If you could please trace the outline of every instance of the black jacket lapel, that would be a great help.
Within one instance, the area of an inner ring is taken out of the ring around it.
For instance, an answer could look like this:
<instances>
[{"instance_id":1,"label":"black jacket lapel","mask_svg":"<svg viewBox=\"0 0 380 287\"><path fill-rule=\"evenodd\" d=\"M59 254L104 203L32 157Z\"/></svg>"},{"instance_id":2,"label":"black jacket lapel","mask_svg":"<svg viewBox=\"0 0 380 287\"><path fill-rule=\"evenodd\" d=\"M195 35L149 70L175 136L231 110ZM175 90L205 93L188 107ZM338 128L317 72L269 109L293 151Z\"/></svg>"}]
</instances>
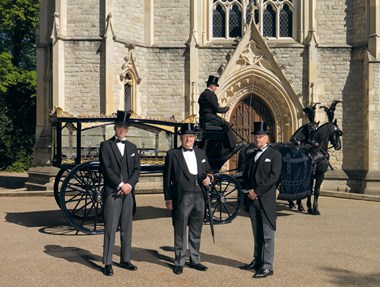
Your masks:
<instances>
[{"instance_id":1,"label":"black jacket lapel","mask_svg":"<svg viewBox=\"0 0 380 287\"><path fill-rule=\"evenodd\" d=\"M190 179L191 176L188 168L184 157L182 153L182 148L180 147L178 148L177 149L175 155L178 162L178 166L182 169L183 173L186 177L188 179Z\"/></svg>"}]
</instances>

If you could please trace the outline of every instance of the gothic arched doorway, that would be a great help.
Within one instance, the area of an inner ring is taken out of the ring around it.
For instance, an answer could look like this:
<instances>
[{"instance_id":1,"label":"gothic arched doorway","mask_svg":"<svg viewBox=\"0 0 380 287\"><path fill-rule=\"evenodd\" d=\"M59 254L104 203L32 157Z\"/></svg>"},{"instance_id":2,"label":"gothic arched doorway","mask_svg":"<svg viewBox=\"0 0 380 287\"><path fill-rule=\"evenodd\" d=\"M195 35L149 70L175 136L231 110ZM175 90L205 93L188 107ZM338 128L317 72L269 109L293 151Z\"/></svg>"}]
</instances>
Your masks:
<instances>
[{"instance_id":1,"label":"gothic arched doorway","mask_svg":"<svg viewBox=\"0 0 380 287\"><path fill-rule=\"evenodd\" d=\"M242 99L235 107L231 114L230 123L233 129L236 133L242 137L241 141L243 140L245 143L253 141L253 137L251 133L252 132L253 122L262 121L266 122L270 133L271 142L274 142L276 140L275 135L276 135L275 128L275 123L274 119L273 114L267 104L263 101L257 96L253 94L249 94Z\"/></svg>"},{"instance_id":2,"label":"gothic arched doorway","mask_svg":"<svg viewBox=\"0 0 380 287\"><path fill-rule=\"evenodd\" d=\"M267 122L268 130L270 134L270 141L275 143L276 139L275 122L274 117L272 112L266 103L259 97L251 93L247 95L236 105L231 113L230 122L232 128L237 135L238 142L242 142L244 144L253 142L253 135L251 134L253 126L253 122L262 121ZM232 159L231 157L229 168L234 170L237 166L237 154Z\"/></svg>"}]
</instances>

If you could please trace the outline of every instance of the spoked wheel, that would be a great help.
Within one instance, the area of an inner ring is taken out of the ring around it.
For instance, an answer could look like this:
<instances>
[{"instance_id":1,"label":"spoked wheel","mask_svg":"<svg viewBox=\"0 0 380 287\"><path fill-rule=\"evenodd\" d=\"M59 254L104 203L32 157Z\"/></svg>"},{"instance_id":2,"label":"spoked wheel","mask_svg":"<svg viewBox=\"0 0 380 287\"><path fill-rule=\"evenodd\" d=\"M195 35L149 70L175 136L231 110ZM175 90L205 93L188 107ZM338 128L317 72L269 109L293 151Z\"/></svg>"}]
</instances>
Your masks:
<instances>
[{"instance_id":1,"label":"spoked wheel","mask_svg":"<svg viewBox=\"0 0 380 287\"><path fill-rule=\"evenodd\" d=\"M54 181L54 187L53 193L54 191L54 197L56 202L59 207L61 207L60 202L60 192L62 184L68 174L69 174L70 170L71 169L65 168L61 168L57 174Z\"/></svg>"},{"instance_id":2,"label":"spoked wheel","mask_svg":"<svg viewBox=\"0 0 380 287\"><path fill-rule=\"evenodd\" d=\"M104 227L102 203L103 179L100 170L99 162L85 162L72 169L63 182L61 187L60 198L61 209L65 217L70 224L79 231L89 234L100 234L104 233Z\"/></svg>"},{"instance_id":3,"label":"spoked wheel","mask_svg":"<svg viewBox=\"0 0 380 287\"><path fill-rule=\"evenodd\" d=\"M211 213L213 217L213 222L216 224L222 224L231 222L238 214L242 206L243 202L243 195L241 191L241 187L238 181L232 177L228 175L224 174L215 174L215 178L210 193L211 209Z\"/></svg>"}]
</instances>

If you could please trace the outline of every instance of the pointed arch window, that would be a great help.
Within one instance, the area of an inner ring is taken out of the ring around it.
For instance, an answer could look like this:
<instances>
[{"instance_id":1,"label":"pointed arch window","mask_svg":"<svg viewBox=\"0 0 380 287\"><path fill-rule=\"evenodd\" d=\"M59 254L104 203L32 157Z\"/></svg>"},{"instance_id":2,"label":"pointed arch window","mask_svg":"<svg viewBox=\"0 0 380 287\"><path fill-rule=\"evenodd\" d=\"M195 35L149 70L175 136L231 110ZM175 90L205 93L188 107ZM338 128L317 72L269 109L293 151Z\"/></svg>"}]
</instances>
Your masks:
<instances>
[{"instance_id":1,"label":"pointed arch window","mask_svg":"<svg viewBox=\"0 0 380 287\"><path fill-rule=\"evenodd\" d=\"M238 6L239 5L233 5L229 16L229 37L231 38L240 37L242 34L242 13Z\"/></svg>"},{"instance_id":2,"label":"pointed arch window","mask_svg":"<svg viewBox=\"0 0 380 287\"><path fill-rule=\"evenodd\" d=\"M221 37L225 37L225 31L226 29L225 24L225 20L226 14L222 6L223 5L217 5L215 10L213 12L213 24L214 22L213 29L213 37L217 37L215 38Z\"/></svg>"},{"instance_id":3,"label":"pointed arch window","mask_svg":"<svg viewBox=\"0 0 380 287\"><path fill-rule=\"evenodd\" d=\"M249 23L253 14L255 23L258 27L260 32L264 37L275 38L293 38L294 33L295 21L294 17L297 3L301 0L210 0L212 15L212 37L215 39L219 38L230 39L243 36L245 23Z\"/></svg>"},{"instance_id":4,"label":"pointed arch window","mask_svg":"<svg viewBox=\"0 0 380 287\"><path fill-rule=\"evenodd\" d=\"M280 21L279 25L280 33L280 37L292 37L293 33L292 34L293 24L293 14L288 4L285 4L280 12Z\"/></svg>"},{"instance_id":5,"label":"pointed arch window","mask_svg":"<svg viewBox=\"0 0 380 287\"><path fill-rule=\"evenodd\" d=\"M266 37L275 37L276 35L276 13L272 5L267 5L266 9L263 12L263 36Z\"/></svg>"},{"instance_id":6,"label":"pointed arch window","mask_svg":"<svg viewBox=\"0 0 380 287\"><path fill-rule=\"evenodd\" d=\"M132 78L129 73L126 73L124 79L124 110L126 111L134 109L132 107L133 89L133 82Z\"/></svg>"},{"instance_id":7,"label":"pointed arch window","mask_svg":"<svg viewBox=\"0 0 380 287\"><path fill-rule=\"evenodd\" d=\"M137 71L132 54L131 47L129 47L127 56L124 58L125 62L122 66L122 71L120 75L121 89L120 92L120 103L119 101L120 108L124 108L124 110L131 110L137 113L137 103L138 85L140 84L141 80L137 72Z\"/></svg>"},{"instance_id":8,"label":"pointed arch window","mask_svg":"<svg viewBox=\"0 0 380 287\"><path fill-rule=\"evenodd\" d=\"M232 38L241 37L243 33L243 22L244 24L243 14L244 8L242 4L247 0L213 0L210 2L212 5L212 33L213 38L226 38L224 39Z\"/></svg>"}]
</instances>

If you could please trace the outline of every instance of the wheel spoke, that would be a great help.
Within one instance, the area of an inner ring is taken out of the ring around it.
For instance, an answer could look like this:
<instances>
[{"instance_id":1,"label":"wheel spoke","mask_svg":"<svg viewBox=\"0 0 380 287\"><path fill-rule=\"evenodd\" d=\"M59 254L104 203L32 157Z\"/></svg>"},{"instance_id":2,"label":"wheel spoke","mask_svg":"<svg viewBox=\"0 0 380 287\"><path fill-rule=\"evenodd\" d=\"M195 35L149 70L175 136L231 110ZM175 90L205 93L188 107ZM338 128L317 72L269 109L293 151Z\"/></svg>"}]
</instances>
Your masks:
<instances>
[{"instance_id":1,"label":"wheel spoke","mask_svg":"<svg viewBox=\"0 0 380 287\"><path fill-rule=\"evenodd\" d=\"M90 234L98 234L103 233L102 204L100 199L103 188L103 181L102 176L99 170L99 163L95 162L86 162L75 167L70 173L65 180L62 186L61 199L62 209L65 216L69 223L78 230Z\"/></svg>"},{"instance_id":2,"label":"wheel spoke","mask_svg":"<svg viewBox=\"0 0 380 287\"><path fill-rule=\"evenodd\" d=\"M228 175L222 174L215 175L215 179L212 191L210 195L212 200L211 208L212 208L211 214L213 217L215 223L227 223L234 219L237 215L242 205L243 197L241 191L240 185L235 179Z\"/></svg>"}]
</instances>

